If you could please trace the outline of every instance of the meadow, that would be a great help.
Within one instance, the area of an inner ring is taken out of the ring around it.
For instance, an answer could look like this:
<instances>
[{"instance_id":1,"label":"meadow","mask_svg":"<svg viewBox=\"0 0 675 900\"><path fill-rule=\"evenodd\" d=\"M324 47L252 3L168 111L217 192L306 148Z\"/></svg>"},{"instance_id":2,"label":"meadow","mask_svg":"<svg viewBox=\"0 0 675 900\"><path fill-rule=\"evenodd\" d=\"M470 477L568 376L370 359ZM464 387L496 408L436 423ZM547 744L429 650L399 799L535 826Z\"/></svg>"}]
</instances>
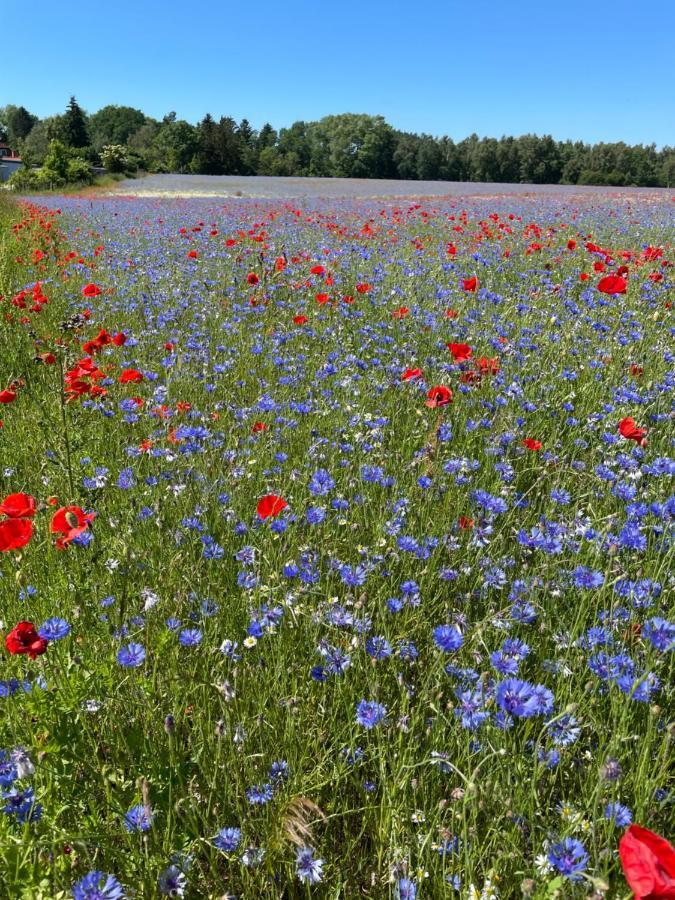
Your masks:
<instances>
[{"instance_id":1,"label":"meadow","mask_svg":"<svg viewBox=\"0 0 675 900\"><path fill-rule=\"evenodd\" d=\"M675 832L673 769L673 573L674 203L668 194L609 196L551 191L545 195L376 200L49 197L0 207L0 679L0 898L32 900L180 897L203 898L629 898L617 848L631 822L671 839ZM649 897L674 897L666 866Z\"/></svg>"}]
</instances>

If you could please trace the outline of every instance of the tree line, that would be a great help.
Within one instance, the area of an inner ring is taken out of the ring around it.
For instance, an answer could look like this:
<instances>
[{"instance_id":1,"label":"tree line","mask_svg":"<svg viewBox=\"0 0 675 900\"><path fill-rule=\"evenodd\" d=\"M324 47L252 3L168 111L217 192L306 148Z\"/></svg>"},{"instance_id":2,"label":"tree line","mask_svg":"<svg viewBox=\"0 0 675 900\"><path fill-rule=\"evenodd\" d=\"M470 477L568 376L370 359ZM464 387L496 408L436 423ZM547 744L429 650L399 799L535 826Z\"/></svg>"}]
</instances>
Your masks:
<instances>
[{"instance_id":1,"label":"tree line","mask_svg":"<svg viewBox=\"0 0 675 900\"><path fill-rule=\"evenodd\" d=\"M224 115L216 119L208 113L196 126L170 112L159 121L130 106L108 105L89 116L72 96L64 113L40 119L21 106L10 105L0 109L0 139L19 151L26 166L52 165L54 142L58 142L57 155L87 165L104 165L109 171L132 173L136 171L211 174L344 177L522 183L667 186L675 185L675 148L619 142L590 144L580 141L555 141L551 136L528 134L517 137L481 138L473 134L456 143L452 138L397 131L380 116L351 113L327 116L315 122L298 121L277 131L269 122L256 131L246 118L238 122Z\"/></svg>"}]
</instances>

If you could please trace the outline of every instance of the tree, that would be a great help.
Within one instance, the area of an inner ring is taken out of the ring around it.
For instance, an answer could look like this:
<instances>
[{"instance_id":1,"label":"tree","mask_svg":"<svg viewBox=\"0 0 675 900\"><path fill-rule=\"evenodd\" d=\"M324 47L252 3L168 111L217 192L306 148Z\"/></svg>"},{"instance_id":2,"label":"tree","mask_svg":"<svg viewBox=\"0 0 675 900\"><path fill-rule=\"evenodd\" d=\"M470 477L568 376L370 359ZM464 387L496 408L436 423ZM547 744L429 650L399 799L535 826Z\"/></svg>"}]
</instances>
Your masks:
<instances>
[{"instance_id":1,"label":"tree","mask_svg":"<svg viewBox=\"0 0 675 900\"><path fill-rule=\"evenodd\" d=\"M4 119L7 130L6 138L12 147L18 147L21 141L29 135L32 129L38 121L38 117L32 114L23 106L8 105L5 109Z\"/></svg>"},{"instance_id":2,"label":"tree","mask_svg":"<svg viewBox=\"0 0 675 900\"><path fill-rule=\"evenodd\" d=\"M91 116L89 120L89 132L92 146L99 153L105 145L126 145L131 137L146 123L146 117L141 110L126 106L107 105Z\"/></svg>"},{"instance_id":3,"label":"tree","mask_svg":"<svg viewBox=\"0 0 675 900\"><path fill-rule=\"evenodd\" d=\"M395 142L394 131L381 116L371 116L363 114L344 114L336 116L328 116L309 126L308 133L310 148L310 175L327 175L332 177L381 178L392 176L396 171L394 162Z\"/></svg>"},{"instance_id":4,"label":"tree","mask_svg":"<svg viewBox=\"0 0 675 900\"><path fill-rule=\"evenodd\" d=\"M89 140L86 115L77 102L74 96L71 97L62 120L61 131L61 139L68 146L76 148L82 148L89 145Z\"/></svg>"}]
</instances>

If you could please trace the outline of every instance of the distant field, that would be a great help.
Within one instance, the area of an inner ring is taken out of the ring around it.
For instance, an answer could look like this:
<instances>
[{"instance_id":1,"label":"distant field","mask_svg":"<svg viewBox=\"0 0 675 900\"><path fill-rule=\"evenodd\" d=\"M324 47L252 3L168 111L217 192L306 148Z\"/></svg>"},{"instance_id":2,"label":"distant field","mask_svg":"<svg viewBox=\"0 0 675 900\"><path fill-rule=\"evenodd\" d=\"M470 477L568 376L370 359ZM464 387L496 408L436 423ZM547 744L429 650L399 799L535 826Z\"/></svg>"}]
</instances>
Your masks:
<instances>
[{"instance_id":1,"label":"distant field","mask_svg":"<svg viewBox=\"0 0 675 900\"><path fill-rule=\"evenodd\" d=\"M663 198L675 193L675 189L651 188L622 188L591 186L572 186L429 181L244 176L215 176L167 174L122 181L111 192L147 197L178 196L207 197L211 196L278 199L293 198L341 198L362 199L402 197L455 196L477 196L488 197L540 195L556 194L560 195L656 197Z\"/></svg>"}]
</instances>

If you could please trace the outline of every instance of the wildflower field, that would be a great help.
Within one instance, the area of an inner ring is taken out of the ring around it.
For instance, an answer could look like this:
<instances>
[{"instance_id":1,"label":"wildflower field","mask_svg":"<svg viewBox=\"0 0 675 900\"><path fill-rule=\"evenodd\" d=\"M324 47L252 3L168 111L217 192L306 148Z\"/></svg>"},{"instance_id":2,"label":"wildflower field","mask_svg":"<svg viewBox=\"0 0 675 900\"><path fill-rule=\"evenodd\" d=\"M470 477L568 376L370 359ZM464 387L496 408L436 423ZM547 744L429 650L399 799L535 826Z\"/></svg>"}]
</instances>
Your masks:
<instances>
[{"instance_id":1,"label":"wildflower field","mask_svg":"<svg viewBox=\"0 0 675 900\"><path fill-rule=\"evenodd\" d=\"M675 855L665 840L675 836L673 535L674 205L670 196L550 195L379 201L54 198L0 207L0 421L0 898L111 900L124 897L249 898L613 898L675 896Z\"/></svg>"}]
</instances>

